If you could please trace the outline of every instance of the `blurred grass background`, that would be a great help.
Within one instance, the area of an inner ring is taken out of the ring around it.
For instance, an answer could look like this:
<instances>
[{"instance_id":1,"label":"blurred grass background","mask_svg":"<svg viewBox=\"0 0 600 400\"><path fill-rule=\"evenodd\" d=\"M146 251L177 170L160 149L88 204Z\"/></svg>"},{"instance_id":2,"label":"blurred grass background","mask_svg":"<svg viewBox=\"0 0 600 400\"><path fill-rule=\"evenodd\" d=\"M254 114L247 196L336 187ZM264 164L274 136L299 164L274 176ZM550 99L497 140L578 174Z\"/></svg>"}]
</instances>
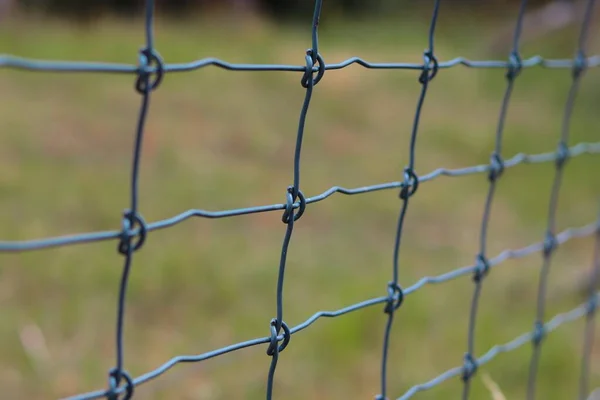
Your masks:
<instances>
[{"instance_id":1,"label":"blurred grass background","mask_svg":"<svg viewBox=\"0 0 600 400\"><path fill-rule=\"evenodd\" d=\"M122 210L128 207L131 155L140 97L133 89L133 75L33 73L3 69L0 74L0 236L4 240L20 240L119 228ZM215 210L284 202L285 188L292 182L292 162L299 111L304 95L298 72L232 72L209 67L189 73L168 74L152 96L142 155L140 182L140 210L147 222L162 219L191 208ZM152 232L134 260L127 300L125 327L125 368L136 377L178 354L196 354L269 333L269 321L275 314L275 287L284 226L279 212L216 220L193 219L166 230ZM0 273L0 382L5 398L55 399L107 386L107 370L115 365L114 340L117 292L123 261L113 241L3 255ZM356 65L327 73L315 88L306 126L301 171L303 192L310 197L336 185L354 187L402 179L418 92L418 71L371 71ZM319 310L333 310L369 298L384 295L391 275L394 232L401 203L395 190L352 196L335 195L325 201L310 205L295 227L288 256L284 294L284 320L292 327ZM292 399L371 398L378 393L382 339L386 316L379 306L334 319L323 319L293 337L278 361L274 397ZM478 70L459 67L440 71L430 86L421 119L416 156L416 171L422 175L440 166L452 168L488 163L505 85L503 70ZM425 275L440 274L474 262L487 183L484 174L423 183L410 204L400 256L400 283L406 287ZM473 282L467 277L412 293L397 312L391 340L388 393L394 399L411 387L463 362ZM283 25L255 16L236 19L207 15L176 19L157 17L155 45L167 63L215 57L232 62L304 64L304 50L310 46L310 19L299 25ZM0 53L44 59L134 63L145 36L139 19L100 18L85 28L54 18L19 15L0 24ZM270 359L261 345L197 364L179 365L161 377L136 389L136 399L263 399ZM360 21L322 16L319 48L326 62L334 63L356 55L370 61L420 62L427 41L430 7L410 13ZM517 81L504 132L504 154L553 152L559 136L570 70L525 69ZM500 181L492 211L488 250L490 257L507 248L518 248L543 239L554 165L523 165L507 170ZM533 328L540 254L494 268L484 284L476 331L477 354ZM583 320L554 331L544 343L538 380L539 399L572 399L577 389L582 344ZM439 61L461 56L473 59L506 58L486 51L486 41L504 21L499 13L470 14L449 9L442 4L435 41ZM600 157L584 155L567 163L557 215L558 230L595 221L598 209ZM592 238L572 240L557 251L550 274L547 319L584 301L578 286L592 262ZM472 399L492 399L481 378L487 372L509 399L524 397L531 347L525 346L486 365L474 379ZM570 144L598 140L599 70L586 72L572 120ZM523 44L522 56L573 57L578 26ZM458 399L461 382L458 378L414 397L420 399ZM592 354L591 384L600 384L600 354ZM597 41L589 46L591 55L600 51ZM517 13L505 9L509 22ZM590 37L599 37L596 23Z\"/></svg>"}]
</instances>

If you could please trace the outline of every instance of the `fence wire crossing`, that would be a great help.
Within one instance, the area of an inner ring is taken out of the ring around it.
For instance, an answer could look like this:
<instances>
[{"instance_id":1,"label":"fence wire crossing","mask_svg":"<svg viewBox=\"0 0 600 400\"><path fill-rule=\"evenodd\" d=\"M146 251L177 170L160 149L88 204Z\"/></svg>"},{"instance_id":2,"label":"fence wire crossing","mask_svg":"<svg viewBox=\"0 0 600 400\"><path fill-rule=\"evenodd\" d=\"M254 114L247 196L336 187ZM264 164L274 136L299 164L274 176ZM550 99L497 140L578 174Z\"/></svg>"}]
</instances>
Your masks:
<instances>
[{"instance_id":1,"label":"fence wire crossing","mask_svg":"<svg viewBox=\"0 0 600 400\"><path fill-rule=\"evenodd\" d=\"M70 397L77 400L102 398L115 399L123 394L126 399L132 398L136 387L162 375L179 363L199 362L252 346L267 345L266 352L271 358L266 387L266 399L272 398L279 356L290 342L291 336L307 328L321 318L332 318L377 305L383 305L387 316L382 344L381 375L378 399L387 399L387 357L395 313L409 295L429 284L438 284L469 275L473 276L474 288L467 334L467 348L462 364L424 383L415 385L397 399L407 400L452 378L460 377L463 382L462 399L469 399L470 383L478 367L491 361L498 355L531 343L533 348L528 381L527 400L535 399L536 376L543 339L562 324L586 317L579 387L579 399L585 399L589 390L590 358L594 333L594 318L600 294L594 290L600 281L600 209L596 221L584 226L571 228L557 233L555 221L561 179L567 160L578 156L600 153L600 142L568 145L570 120L579 86L586 69L600 66L600 55L587 56L585 52L595 0L587 0L574 59L547 60L540 56L522 60L519 50L519 42L527 0L522 1L516 19L512 48L507 61L472 61L461 57L439 63L434 50L435 29L441 0L434 1L427 46L421 64L399 63L374 63L355 57L336 64L326 64L319 50L318 29L323 0L315 0L312 28L312 45L305 53L305 65L232 64L222 60L209 58L184 64L165 64L153 44L154 0L145 0L145 45L139 52L139 65L36 60L0 54L0 67L33 71L80 73L136 73L135 89L142 97L135 136L130 186L130 208L124 211L121 230L88 233L21 241L0 241L0 252L31 251L46 248L109 240L118 240L118 251L125 257L118 297L115 346L116 352L115 367L108 372L108 388ZM292 184L287 189L284 203L218 211L192 209L164 220L146 223L138 208L138 178L144 128L152 91L157 89L166 73L192 71L212 65L231 71L287 71L303 73L300 82L305 91L305 98L300 111L293 163ZM134 378L125 369L123 342L124 319L128 278L134 253L142 247L149 232L170 227L193 217L221 218L282 210L282 221L286 226L281 252L276 290L276 315L270 322L270 335L231 345L202 354L176 356L150 372ZM333 187L313 197L306 197L300 189L300 160L305 124L313 91L327 70L341 69L354 64L370 69L403 69L420 71L421 92L418 99L410 141L408 165L404 168L402 180L355 188ZM283 297L287 250L290 243L295 223L304 213L308 204L324 200L336 193L353 195L398 188L401 201L393 252L392 276L385 295L363 301L335 311L318 311L300 325L289 327L284 320ZM428 87L440 70L460 65L470 68L504 68L507 82L496 130L496 138L489 165L479 165L456 169L440 168L421 176L417 175L415 153L419 122ZM404 288L399 283L399 260L403 227L409 202L420 184L442 177L456 177L486 173L490 186L485 201L480 233L479 250L475 257L475 263L440 275L424 277L412 285ZM562 128L555 152L538 154L517 154L507 159L503 159L502 148L503 129L514 84L522 69L535 67L572 69L572 83L564 110ZM510 259L516 259L540 252L544 255L540 272L536 317L532 330L504 344L495 346L479 357L475 357L475 332L478 304L484 281L491 269ZM488 225L497 181L507 169L523 164L550 162L555 164L555 177L550 194L546 235L541 241L518 249L506 250L490 258L486 250ZM573 310L557 315L544 323L547 280L554 251L568 240L595 235L595 241L588 301Z\"/></svg>"}]
</instances>

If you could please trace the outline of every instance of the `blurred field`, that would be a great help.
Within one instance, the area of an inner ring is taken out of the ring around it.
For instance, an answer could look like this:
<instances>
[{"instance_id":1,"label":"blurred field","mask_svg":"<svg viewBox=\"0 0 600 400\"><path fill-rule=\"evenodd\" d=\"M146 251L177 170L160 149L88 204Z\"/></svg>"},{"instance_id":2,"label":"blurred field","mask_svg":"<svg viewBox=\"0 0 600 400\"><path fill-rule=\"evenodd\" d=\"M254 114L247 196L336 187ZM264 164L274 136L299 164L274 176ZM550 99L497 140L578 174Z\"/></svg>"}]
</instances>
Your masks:
<instances>
[{"instance_id":1,"label":"blurred field","mask_svg":"<svg viewBox=\"0 0 600 400\"><path fill-rule=\"evenodd\" d=\"M133 138L140 99L132 75L48 74L2 70L0 74L0 238L9 241L119 228L122 210L129 206L129 183ZM292 163L298 117L304 93L298 72L231 72L209 67L190 73L167 75L151 100L141 165L140 210L147 222L162 219L191 208L214 210L285 202L285 189L292 181ZM180 354L197 354L240 341L268 335L270 319L275 316L275 296L278 262L285 228L280 211L221 220L193 219L166 230L152 232L134 259L125 319L125 368L135 377ZM117 291L123 261L113 241L25 253L3 254L0 281L0 382L5 398L55 398L106 387L108 369L115 365L114 338ZM408 157L408 144L419 88L416 71L370 71L356 65L327 73L315 89L308 116L302 153L301 189L310 197L336 185L351 187L400 180ZM384 295L391 276L393 240L400 201L396 190L353 196L337 195L309 206L295 226L286 272L283 319L292 327L319 310L334 310L365 299ZM293 337L278 361L274 397L296 399L372 398L378 393L382 339L386 316L379 306L331 320L323 319ZM422 175L439 167L456 168L489 162L504 85L503 70L476 70L459 67L441 71L430 85L417 139L417 172ZM407 287L426 274L440 274L474 262L487 183L484 174L458 178L444 177L422 184L410 203L400 258L400 283ZM463 362L473 282L467 277L440 285L428 286L407 298L394 319L389 366L389 397L395 399L411 387ZM207 18L181 22L157 21L156 46L166 62L183 62L215 56L231 62L302 64L310 41L310 25L287 29L253 19L245 23ZM0 53L37 58L135 63L144 38L140 21L103 20L85 31L57 21L17 19L0 25ZM262 345L197 364L179 365L162 377L136 389L136 399L263 399L270 359ZM538 67L525 70L518 79L505 128L504 155L554 151L571 74L566 70L544 70ZM488 255L538 242L544 234L553 164L521 165L506 171L499 184L490 225ZM477 355L532 328L541 256L536 255L495 268L484 283L477 327ZM319 48L328 64L358 55L367 60L420 62L427 43L428 21L416 18L356 23L332 21L322 17ZM558 329L545 341L539 378L538 399L573 399L579 379L583 320ZM559 230L593 222L598 210L600 157L585 155L567 163L557 218ZM592 263L592 237L561 245L552 265L546 319L583 301L575 286ZM492 57L481 51L495 24L441 9L435 52L441 61L461 55L475 60ZM585 75L573 116L570 144L598 140L600 71L596 68ZM526 346L483 367L509 400L524 397L531 348ZM523 46L523 56L572 57L576 30ZM420 399L458 399L461 381L456 379L414 397ZM479 374L474 380L472 399L492 399ZM600 385L600 346L592 358L592 385Z\"/></svg>"}]
</instances>

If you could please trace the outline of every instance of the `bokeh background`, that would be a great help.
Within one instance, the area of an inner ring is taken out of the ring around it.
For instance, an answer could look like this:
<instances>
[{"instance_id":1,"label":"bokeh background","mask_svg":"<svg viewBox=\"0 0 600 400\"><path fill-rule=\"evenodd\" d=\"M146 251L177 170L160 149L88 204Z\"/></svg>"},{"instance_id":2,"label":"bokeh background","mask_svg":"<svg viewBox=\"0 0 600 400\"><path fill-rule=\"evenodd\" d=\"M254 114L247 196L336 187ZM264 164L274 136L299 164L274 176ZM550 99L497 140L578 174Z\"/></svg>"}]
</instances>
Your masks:
<instances>
[{"instance_id":1,"label":"bokeh background","mask_svg":"<svg viewBox=\"0 0 600 400\"><path fill-rule=\"evenodd\" d=\"M122 211L129 206L129 182L134 133L140 101L132 75L23 72L5 68L0 71L0 238L20 240L119 228ZM305 92L295 72L234 72L208 67L190 73L168 74L151 99L141 163L139 209L147 221L162 219L192 208L215 210L285 202L285 189L292 181L292 163L298 117ZM226 219L192 219L169 229L152 232L142 250L135 254L127 300L125 327L125 368L135 377L180 354L197 354L247 339L266 336L275 311L277 269L285 227L279 211ZM2 255L0 273L0 384L4 399L56 399L107 386L107 371L115 364L116 299L123 262L113 241ZM399 180L408 159L408 142L419 92L418 71L368 70L356 65L327 73L315 88L307 121L302 155L301 188L309 197L336 185L353 187ZM310 206L295 226L287 262L283 318L292 327L319 310L334 310L365 299L384 295L391 276L394 232L401 203L395 190L352 196L337 195ZM167 63L217 57L230 62L304 64L304 50L309 47L313 1L181 1L158 1L154 44ZM0 19L0 53L41 59L135 63L144 39L142 1L3 0ZM290 399L366 399L379 393L381 346L386 317L380 305L335 319L323 319L294 337L279 359L274 397ZM416 153L416 171L422 175L439 167L456 168L489 162L505 82L504 71L457 67L440 71L430 86L422 115ZM487 184L484 174L458 178L444 177L422 184L410 204L400 256L400 283L406 287L425 275L439 274L474 263ZM431 285L409 296L395 316L389 359L389 397L398 397L411 387L463 362L473 282L467 276L442 285ZM320 51L328 64L356 56L375 62L422 62L433 1L325 1L320 27ZM136 388L136 399L264 399L269 362L264 345L195 364L180 364L157 380ZM557 144L571 72L533 67L519 75L506 122L503 154L552 152ZM489 229L488 255L540 241L545 229L554 164L522 165L506 171L498 186ZM435 40L437 58L507 59L519 1L442 1ZM496 267L485 280L476 330L477 355L532 329L541 256L537 254ZM577 2L530 2L521 47L523 57L572 58L581 20ZM539 399L572 399L577 391L584 320L560 328L545 340L538 379ZM547 319L584 301L594 245L592 237L569 241L556 252L550 273ZM558 230L594 222L598 211L600 157L584 155L567 163L557 213ZM525 346L482 367L473 382L473 399L492 399L484 377L494 380L507 399L524 398L531 346ZM599 140L600 70L592 69L585 74L571 123L570 144ZM458 378L414 397L420 399L457 399L462 385ZM591 22L589 54L600 54L598 17ZM591 387L600 384L600 346L592 354Z\"/></svg>"}]
</instances>

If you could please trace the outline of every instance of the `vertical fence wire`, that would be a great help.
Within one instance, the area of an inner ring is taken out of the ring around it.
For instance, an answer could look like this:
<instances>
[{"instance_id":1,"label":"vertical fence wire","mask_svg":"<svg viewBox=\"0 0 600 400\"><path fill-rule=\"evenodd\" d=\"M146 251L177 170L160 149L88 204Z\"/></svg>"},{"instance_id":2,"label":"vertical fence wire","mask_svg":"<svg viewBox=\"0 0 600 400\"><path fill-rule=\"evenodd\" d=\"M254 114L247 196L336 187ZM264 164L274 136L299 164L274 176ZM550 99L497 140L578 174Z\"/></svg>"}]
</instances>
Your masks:
<instances>
[{"instance_id":1,"label":"vertical fence wire","mask_svg":"<svg viewBox=\"0 0 600 400\"><path fill-rule=\"evenodd\" d=\"M305 59L306 63L306 69L300 84L306 89L304 102L301 109L298 126L293 168L293 185L288 187L286 195L286 208L281 219L287 226L282 246L277 284L277 317L271 320L270 329L271 335L269 345L267 349L267 354L272 357L268 374L266 394L267 400L271 400L273 395L274 377L279 355L288 344L291 336L289 328L283 320L283 288L287 254L294 226L294 222L300 218L304 212L306 205L306 200L300 189L300 157L306 119L314 85L323 77L325 64L318 51L318 28L322 5L322 0L315 0L312 28L312 46L306 53ZM299 199L299 207L298 212L294 214L294 203ZM313 69L316 65L320 66L316 76L314 78ZM283 327L283 338L278 338ZM278 340L282 340L281 345Z\"/></svg>"},{"instance_id":2,"label":"vertical fence wire","mask_svg":"<svg viewBox=\"0 0 600 400\"><path fill-rule=\"evenodd\" d=\"M429 47L424 53L424 62L422 71L419 77L419 81L422 86L416 109L410 140L409 151L409 163L404 169L404 184L400 191L399 196L402 201L401 209L398 220L394 246L392 280L387 285L388 299L384 311L388 316L384 333L381 367L381 387L380 394L375 397L379 400L386 400L387 382L387 369L390 337L394 314L401 305L405 295L399 283L399 257L402 233L410 197L415 194L419 183L419 178L415 171L415 151L419 122L429 82L434 78L438 71L438 62L434 54L434 36L439 10L440 0L435 0L429 30Z\"/></svg>"},{"instance_id":3,"label":"vertical fence wire","mask_svg":"<svg viewBox=\"0 0 600 400\"><path fill-rule=\"evenodd\" d=\"M133 260L133 253L141 248L146 238L147 229L143 218L138 211L139 168L144 130L149 104L151 91L157 87L162 77L162 61L153 46L153 28L154 0L145 0L145 28L146 46L140 50L139 60L140 64L140 72L134 88L142 97L134 143L131 177L130 209L124 212L123 221L123 229L118 249L121 254L125 256L125 260L119 289L116 331L116 366L109 371L109 392L106 396L112 400L118 397L116 391L124 377L126 382L125 391L125 399L131 398L135 387L129 374L124 368L124 351L123 346L125 303L128 281ZM159 69L154 81L150 82L150 75L147 68L153 64ZM132 243L133 236L130 231L135 227L140 230L139 237L136 243Z\"/></svg>"},{"instance_id":4,"label":"vertical fence wire","mask_svg":"<svg viewBox=\"0 0 600 400\"><path fill-rule=\"evenodd\" d=\"M552 257L557 247L555 233L559 193L565 165L569 158L568 145L571 118L575 101L582 77L586 69L585 53L593 7L595 0L587 0L580 32L577 49L572 70L572 81L567 98L564 111L559 143L557 149L557 158L555 164L555 175L551 190L543 254L543 261L539 278L536 315L534 326L534 334L532 339L533 349L530 364L527 391L527 400L535 399L536 378L544 333L543 321L545 310L547 283Z\"/></svg>"},{"instance_id":5,"label":"vertical fence wire","mask_svg":"<svg viewBox=\"0 0 600 400\"><path fill-rule=\"evenodd\" d=\"M495 146L494 150L491 154L489 172L487 177L490 184L485 202L480 232L479 245L479 252L476 257L476 269L473 275L475 286L470 309L467 339L467 351L464 357L464 368L462 376L463 384L462 400L467 400L469 396L471 379L477 371L477 364L474 356L475 336L475 327L478 307L483 281L489 272L490 266L486 253L487 235L493 199L497 183L504 171L504 161L502 157L502 141L506 117L515 80L521 71L521 58L519 52L519 40L522 29L523 20L528 0L522 0L520 5L514 32L512 50L509 57L508 69L506 74L507 84L503 98L496 131Z\"/></svg>"}]
</instances>

